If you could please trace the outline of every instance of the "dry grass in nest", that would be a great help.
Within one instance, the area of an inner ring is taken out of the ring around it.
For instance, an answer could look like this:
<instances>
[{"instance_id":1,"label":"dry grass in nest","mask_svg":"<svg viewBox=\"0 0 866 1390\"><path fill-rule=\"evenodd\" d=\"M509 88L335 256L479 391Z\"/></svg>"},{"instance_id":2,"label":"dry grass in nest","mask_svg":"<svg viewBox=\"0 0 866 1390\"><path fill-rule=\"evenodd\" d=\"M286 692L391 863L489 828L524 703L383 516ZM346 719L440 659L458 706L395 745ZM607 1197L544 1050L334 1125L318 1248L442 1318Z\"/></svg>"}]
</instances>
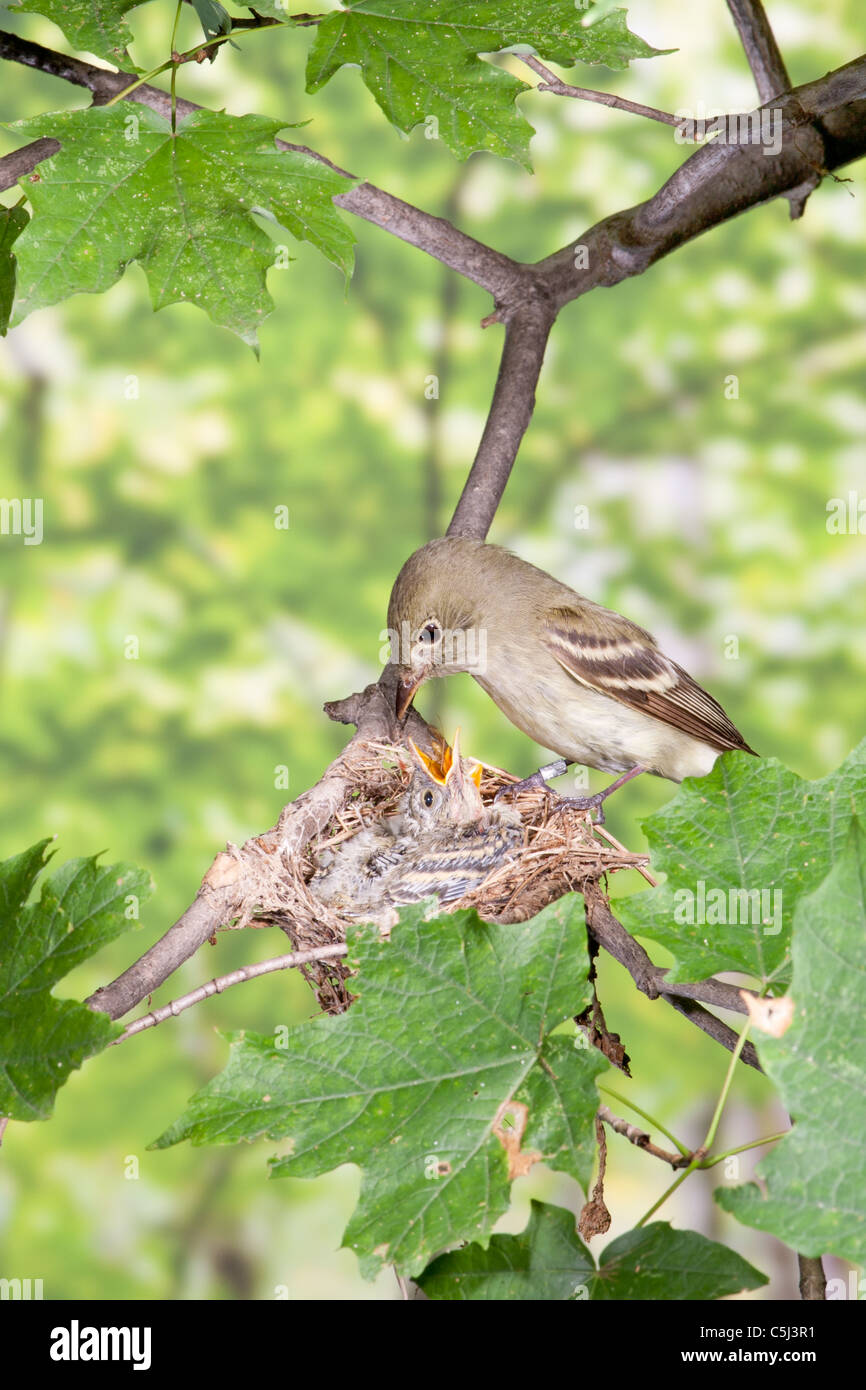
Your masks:
<instances>
[{"instance_id":1,"label":"dry grass in nest","mask_svg":"<svg viewBox=\"0 0 866 1390\"><path fill-rule=\"evenodd\" d=\"M472 906L486 920L502 923L525 921L569 891L579 890L584 882L624 869L636 869L653 882L647 871L648 856L630 853L602 826L592 824L589 813L569 808L553 814L557 797L538 788L519 793L514 802L524 828L524 844L510 860L496 868L482 884L455 903L441 909L445 913ZM262 874L256 886L256 904L244 919L281 926L297 951L344 941L348 922L311 893L308 886L321 851L350 838L365 826L395 813L412 776L413 765L404 747L370 742L367 754L354 760L355 790L345 806L334 816L318 841L311 842L289 866L281 856L262 856ZM343 960L313 962L300 968L316 991L323 1010L340 1013L353 1000L347 984L351 971ZM502 770L485 765L480 791L485 805L517 779Z\"/></svg>"}]
</instances>

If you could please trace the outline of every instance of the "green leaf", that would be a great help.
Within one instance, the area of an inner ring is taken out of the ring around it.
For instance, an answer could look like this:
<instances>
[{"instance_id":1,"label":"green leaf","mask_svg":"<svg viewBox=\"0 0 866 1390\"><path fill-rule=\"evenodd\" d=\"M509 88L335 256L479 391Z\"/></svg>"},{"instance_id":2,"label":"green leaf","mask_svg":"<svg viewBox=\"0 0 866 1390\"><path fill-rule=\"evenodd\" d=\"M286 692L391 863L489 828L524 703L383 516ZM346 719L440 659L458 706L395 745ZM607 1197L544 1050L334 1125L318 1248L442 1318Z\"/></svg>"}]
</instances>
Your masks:
<instances>
[{"instance_id":1,"label":"green leaf","mask_svg":"<svg viewBox=\"0 0 866 1390\"><path fill-rule=\"evenodd\" d=\"M431 1300L522 1300L559 1301L585 1297L596 1276L596 1266L592 1255L576 1234L574 1214L564 1209L532 1200L528 1226L520 1235L494 1235L486 1249L475 1243L437 1258L416 1279Z\"/></svg>"},{"instance_id":2,"label":"green leaf","mask_svg":"<svg viewBox=\"0 0 866 1390\"><path fill-rule=\"evenodd\" d=\"M579 47L569 49L574 52L574 57L559 56L550 51L540 55L568 67L578 61L590 64L602 64L613 70L625 70L632 60L670 55L677 49L657 50L629 30L626 10L618 7L597 21L584 26ZM592 19L592 12L588 11L589 18ZM546 11L551 7L542 6Z\"/></svg>"},{"instance_id":3,"label":"green leaf","mask_svg":"<svg viewBox=\"0 0 866 1390\"><path fill-rule=\"evenodd\" d=\"M593 1298L606 1301L630 1299L675 1300L687 1301L720 1298L769 1283L768 1278L728 1247L710 1240L697 1232L676 1230L666 1222L657 1222L625 1233L606 1248L601 1259Z\"/></svg>"},{"instance_id":4,"label":"green leaf","mask_svg":"<svg viewBox=\"0 0 866 1390\"><path fill-rule=\"evenodd\" d=\"M799 898L816 888L843 847L854 810L866 813L866 741L862 742L834 774L813 782L805 781L773 759L758 759L739 752L722 756L706 778L685 780L675 797L661 811L643 822L655 869L668 875L661 887L619 901L620 919L632 932L662 943L675 956L670 980L698 980L720 971L742 971L764 982L783 979L789 974L791 925Z\"/></svg>"},{"instance_id":5,"label":"green leaf","mask_svg":"<svg viewBox=\"0 0 866 1390\"><path fill-rule=\"evenodd\" d=\"M371 1278L387 1260L408 1276L423 1268L437 1251L467 1237L484 1242L509 1203L510 1181L505 1145L493 1131L502 1107L511 1103L510 1118L528 1120L518 1148L524 1166L541 1159L588 1184L594 1154L595 1076L608 1065L599 1053L574 1048L572 1039L548 1034L589 1002L583 900L573 895L552 905L530 922L505 926L485 924L471 910L426 923L423 907L408 909L386 943L371 926L355 928L349 936L350 956L357 957L361 975L352 982L361 997L345 1015L304 1024L279 1041L249 1034L234 1039L227 1069L192 1099L183 1115L155 1144L160 1148L187 1138L197 1144L266 1138L286 1141L284 1155L271 1161L274 1175L315 1176L346 1162L358 1163L364 1173L359 1203L343 1239Z\"/></svg>"},{"instance_id":6,"label":"green leaf","mask_svg":"<svg viewBox=\"0 0 866 1390\"><path fill-rule=\"evenodd\" d=\"M455 1300L696 1300L717 1299L768 1283L767 1278L730 1249L695 1232L675 1230L665 1221L626 1232L605 1249L598 1266L576 1233L574 1215L560 1208L532 1201L529 1225L521 1235L494 1235L487 1251L475 1244L437 1258L417 1279L429 1298Z\"/></svg>"},{"instance_id":7,"label":"green leaf","mask_svg":"<svg viewBox=\"0 0 866 1390\"><path fill-rule=\"evenodd\" d=\"M257 326L273 308L264 275L274 261L274 245L252 217L260 209L298 238L310 241L348 274L352 264L352 237L332 204L332 196L350 186L345 179L302 152L276 150L273 141L285 123L253 115L237 117L203 111L190 114L173 134L168 120L147 108L118 106L45 114L7 127L30 140L49 133L62 141L61 152L39 166L40 180L25 187L34 208L34 219L18 241L18 317L77 293L104 291L118 279L131 261L138 260L147 274L154 309L179 301L192 301L254 346Z\"/></svg>"},{"instance_id":8,"label":"green leaf","mask_svg":"<svg viewBox=\"0 0 866 1390\"><path fill-rule=\"evenodd\" d=\"M11 248L29 221L29 215L24 207L0 208L0 336L5 336L8 329L15 293L17 260Z\"/></svg>"},{"instance_id":9,"label":"green leaf","mask_svg":"<svg viewBox=\"0 0 866 1390\"><path fill-rule=\"evenodd\" d=\"M232 28L232 21L231 17L222 5L216 0L192 0L195 9L202 27L205 38L209 40L223 34L230 33Z\"/></svg>"},{"instance_id":10,"label":"green leaf","mask_svg":"<svg viewBox=\"0 0 866 1390\"><path fill-rule=\"evenodd\" d=\"M74 968L130 927L126 912L129 895L144 899L151 890L150 875L126 865L99 866L94 858L70 860L44 883L38 903L25 904L46 861L47 839L0 865L0 1114L23 1120L44 1119L51 1114L57 1090L86 1058L103 1049L119 1030L106 1016L72 1000L57 1000L51 993L52 987Z\"/></svg>"},{"instance_id":11,"label":"green leaf","mask_svg":"<svg viewBox=\"0 0 866 1390\"><path fill-rule=\"evenodd\" d=\"M261 0L252 7L255 13L263 17L276 19L285 23L288 27L292 27L296 22L291 11L298 11L298 5L291 0ZM308 23L302 16L300 20L301 25Z\"/></svg>"},{"instance_id":12,"label":"green leaf","mask_svg":"<svg viewBox=\"0 0 866 1390\"><path fill-rule=\"evenodd\" d=\"M770 1232L803 1255L815 1257L828 1251L862 1266L866 1261L866 1165L862 1143L866 1127L866 966L862 949L866 933L866 833L855 819L844 852L818 889L798 902L793 933L793 1023L779 1039L755 1034L759 1057L794 1122L794 1128L757 1167L767 1195L755 1183L715 1190L718 1203L746 1224Z\"/></svg>"},{"instance_id":13,"label":"green leaf","mask_svg":"<svg viewBox=\"0 0 866 1390\"><path fill-rule=\"evenodd\" d=\"M364 82L389 120L404 133L423 122L429 138L442 138L457 157L464 159L477 150L488 150L529 167L529 140L534 130L515 108L515 98L528 85L476 56L480 53L494 53L515 45L533 49L543 58L569 66L579 60L624 68L632 57L651 57L657 52L628 31L624 11L616 11L590 28L572 0L522 0L508 4L495 0L450 0L354 0L337 13L326 17L318 27L307 65L307 91L316 92L345 64L359 65Z\"/></svg>"},{"instance_id":14,"label":"green leaf","mask_svg":"<svg viewBox=\"0 0 866 1390\"><path fill-rule=\"evenodd\" d=\"M38 13L48 18L60 28L73 47L90 52L117 66L122 65L127 58L127 46L132 40L132 34L124 20L126 13L140 4L143 0L23 0L17 8L21 11Z\"/></svg>"}]
</instances>

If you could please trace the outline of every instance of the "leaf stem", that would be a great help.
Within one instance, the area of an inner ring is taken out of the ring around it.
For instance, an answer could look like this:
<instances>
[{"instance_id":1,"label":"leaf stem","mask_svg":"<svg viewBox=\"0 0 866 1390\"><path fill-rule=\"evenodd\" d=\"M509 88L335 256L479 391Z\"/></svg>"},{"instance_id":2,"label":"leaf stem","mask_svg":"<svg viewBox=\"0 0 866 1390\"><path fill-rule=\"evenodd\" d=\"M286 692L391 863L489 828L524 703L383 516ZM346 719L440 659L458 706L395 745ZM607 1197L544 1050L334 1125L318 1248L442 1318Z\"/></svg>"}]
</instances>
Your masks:
<instances>
[{"instance_id":1,"label":"leaf stem","mask_svg":"<svg viewBox=\"0 0 866 1390\"><path fill-rule=\"evenodd\" d=\"M186 62L199 60L199 55L205 55L211 48L215 48L228 41L248 33L256 33L276 27L287 27L283 20L274 20L273 22L263 23L254 27L243 27L198 44L190 49L171 57L117 93L108 101L104 103L104 107L110 107L129 97L138 88L149 83L156 77L170 68L174 69Z\"/></svg>"},{"instance_id":2,"label":"leaf stem","mask_svg":"<svg viewBox=\"0 0 866 1390\"><path fill-rule=\"evenodd\" d=\"M693 1171L701 1167L714 1140L731 1085L735 1067L747 1039L751 1021L747 1019L731 1054L727 1071L716 1107L703 1143L694 1153L691 1163L684 1169L636 1224L637 1228L643 1226L668 1199Z\"/></svg>"},{"instance_id":3,"label":"leaf stem","mask_svg":"<svg viewBox=\"0 0 866 1390\"><path fill-rule=\"evenodd\" d=\"M703 1160L699 1166L702 1169L708 1170L729 1157L740 1153L784 1138L791 1131L784 1131L746 1143L709 1158Z\"/></svg>"},{"instance_id":4,"label":"leaf stem","mask_svg":"<svg viewBox=\"0 0 866 1390\"><path fill-rule=\"evenodd\" d=\"M683 127L684 118L605 92L574 86L565 82L558 77L535 56L527 54L517 54L518 58L545 80L537 86L536 90L594 102L619 109L672 126Z\"/></svg>"},{"instance_id":5,"label":"leaf stem","mask_svg":"<svg viewBox=\"0 0 866 1390\"><path fill-rule=\"evenodd\" d=\"M715 1139L724 1106L730 1090L737 1061L746 1041L752 1020L747 1019L741 1032L737 1043L730 1057L727 1072L715 1111L702 1147L706 1151L710 1149Z\"/></svg>"},{"instance_id":6,"label":"leaf stem","mask_svg":"<svg viewBox=\"0 0 866 1390\"><path fill-rule=\"evenodd\" d=\"M176 133L176 85L178 62L173 60L171 68L171 79L170 83L171 99L171 127L172 133ZM170 51L174 57L176 49L176 40L183 0L178 0L170 42Z\"/></svg>"},{"instance_id":7,"label":"leaf stem","mask_svg":"<svg viewBox=\"0 0 866 1390\"><path fill-rule=\"evenodd\" d=\"M672 1142L682 1156L689 1155L690 1150L677 1139L667 1128L652 1115L626 1097L608 1087L599 1085L598 1090L610 1096L633 1111L644 1119Z\"/></svg>"}]
</instances>

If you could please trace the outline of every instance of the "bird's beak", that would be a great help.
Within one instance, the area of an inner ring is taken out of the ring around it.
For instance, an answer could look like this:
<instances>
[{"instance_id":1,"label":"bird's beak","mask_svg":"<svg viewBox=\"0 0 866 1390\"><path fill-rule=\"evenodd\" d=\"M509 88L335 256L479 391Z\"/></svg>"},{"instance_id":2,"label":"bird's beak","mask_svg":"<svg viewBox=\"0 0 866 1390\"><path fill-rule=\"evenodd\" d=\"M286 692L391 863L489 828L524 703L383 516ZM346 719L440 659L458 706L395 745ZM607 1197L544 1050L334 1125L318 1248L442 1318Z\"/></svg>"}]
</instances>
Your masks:
<instances>
[{"instance_id":1,"label":"bird's beak","mask_svg":"<svg viewBox=\"0 0 866 1390\"><path fill-rule=\"evenodd\" d=\"M479 792L482 770L481 764L476 764L468 773L465 769L459 748L459 728L455 732L450 762L446 776L446 784L449 788L455 809L454 814L457 820L458 814L457 807L461 808L459 815L465 822L478 825L486 824L486 813Z\"/></svg>"},{"instance_id":2,"label":"bird's beak","mask_svg":"<svg viewBox=\"0 0 866 1390\"><path fill-rule=\"evenodd\" d=\"M418 676L411 673L402 676L398 684L396 699L396 715L399 720L403 720L415 694L427 677L424 673Z\"/></svg>"}]
</instances>

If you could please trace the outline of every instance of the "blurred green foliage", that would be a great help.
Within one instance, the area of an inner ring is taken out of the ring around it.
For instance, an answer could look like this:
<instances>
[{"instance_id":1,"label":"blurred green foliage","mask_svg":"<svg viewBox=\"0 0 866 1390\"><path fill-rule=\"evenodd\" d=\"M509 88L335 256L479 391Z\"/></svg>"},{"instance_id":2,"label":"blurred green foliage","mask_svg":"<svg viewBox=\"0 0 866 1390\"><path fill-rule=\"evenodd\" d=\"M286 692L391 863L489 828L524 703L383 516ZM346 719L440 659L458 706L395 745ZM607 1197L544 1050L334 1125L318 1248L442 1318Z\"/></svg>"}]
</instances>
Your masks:
<instances>
[{"instance_id":1,"label":"blurred green foliage","mask_svg":"<svg viewBox=\"0 0 866 1390\"><path fill-rule=\"evenodd\" d=\"M77 998L118 973L183 911L216 849L273 825L284 798L276 769L288 767L292 796L312 783L346 738L320 707L375 678L389 587L405 555L446 525L484 424L503 330L478 328L490 300L377 228L357 223L358 271L350 286L306 244L268 280L278 308L261 333L262 360L187 305L153 314L139 269L102 297L83 297L29 319L0 344L0 496L43 497L45 538L37 547L0 537L0 858L56 832L60 859L101 850L150 870L158 884L138 934L110 948L68 982ZM812 778L833 769L863 734L864 538L827 531L827 500L866 490L862 388L866 343L864 166L820 187L796 225L778 200L688 246L638 280L590 296L565 310L549 348L535 416L491 536L646 626L720 699L752 745ZM144 1151L226 1057L215 1027L268 1030L312 1015L316 1003L300 979L283 975L243 986L93 1061L62 1090L51 1125L9 1126L0 1162L0 1274L44 1278L46 1297L396 1297L391 1275L365 1285L339 1239L359 1189L355 1168L312 1181L263 1182L267 1145L221 1153ZM521 99L534 127L535 176L486 155L460 166L421 130L401 141L347 69L313 100L302 91L307 30L223 47L216 64L183 70L181 92L211 106L311 121L302 138L334 160L520 259L540 259L600 217L648 196L686 155L661 126L541 94ZM747 109L755 99L725 8L640 0L630 7L630 26L650 42L679 52L615 75L593 68L591 81L658 107ZM637 996L617 965L602 964L605 1012L633 1056L634 1081L614 1084L697 1143L721 1085L726 1058L672 1010ZM829 0L818 16L805 0L788 0L777 29L795 83L842 64L863 49L859 0ZM782 1247L726 1218L709 1198L715 1184L749 1178L752 1154L735 1173L694 1176L661 1216L728 1242L773 1277L768 1295L791 1297L796 1276ZM418 700L483 759L528 773L540 756L462 676ZM618 1235L663 1191L667 1176L625 1143L612 1150L606 1188ZM154 997L158 1004L235 965L282 950L273 933L223 934ZM86 94L34 72L4 65L0 120L85 104ZM743 1072L720 1137L730 1146L779 1127L770 1087ZM637 849L640 818L670 798L671 786L645 777L614 799L608 825ZM132 13L135 61L144 69L163 59L175 7L167 1ZM581 1198L571 1181L539 1172L520 1182L508 1230L526 1222L529 1194L574 1206ZM51 46L64 46L51 23L4 13L4 22ZM424 397L430 375L441 377L438 402ZM279 506L289 507L289 529L273 525Z\"/></svg>"}]
</instances>

